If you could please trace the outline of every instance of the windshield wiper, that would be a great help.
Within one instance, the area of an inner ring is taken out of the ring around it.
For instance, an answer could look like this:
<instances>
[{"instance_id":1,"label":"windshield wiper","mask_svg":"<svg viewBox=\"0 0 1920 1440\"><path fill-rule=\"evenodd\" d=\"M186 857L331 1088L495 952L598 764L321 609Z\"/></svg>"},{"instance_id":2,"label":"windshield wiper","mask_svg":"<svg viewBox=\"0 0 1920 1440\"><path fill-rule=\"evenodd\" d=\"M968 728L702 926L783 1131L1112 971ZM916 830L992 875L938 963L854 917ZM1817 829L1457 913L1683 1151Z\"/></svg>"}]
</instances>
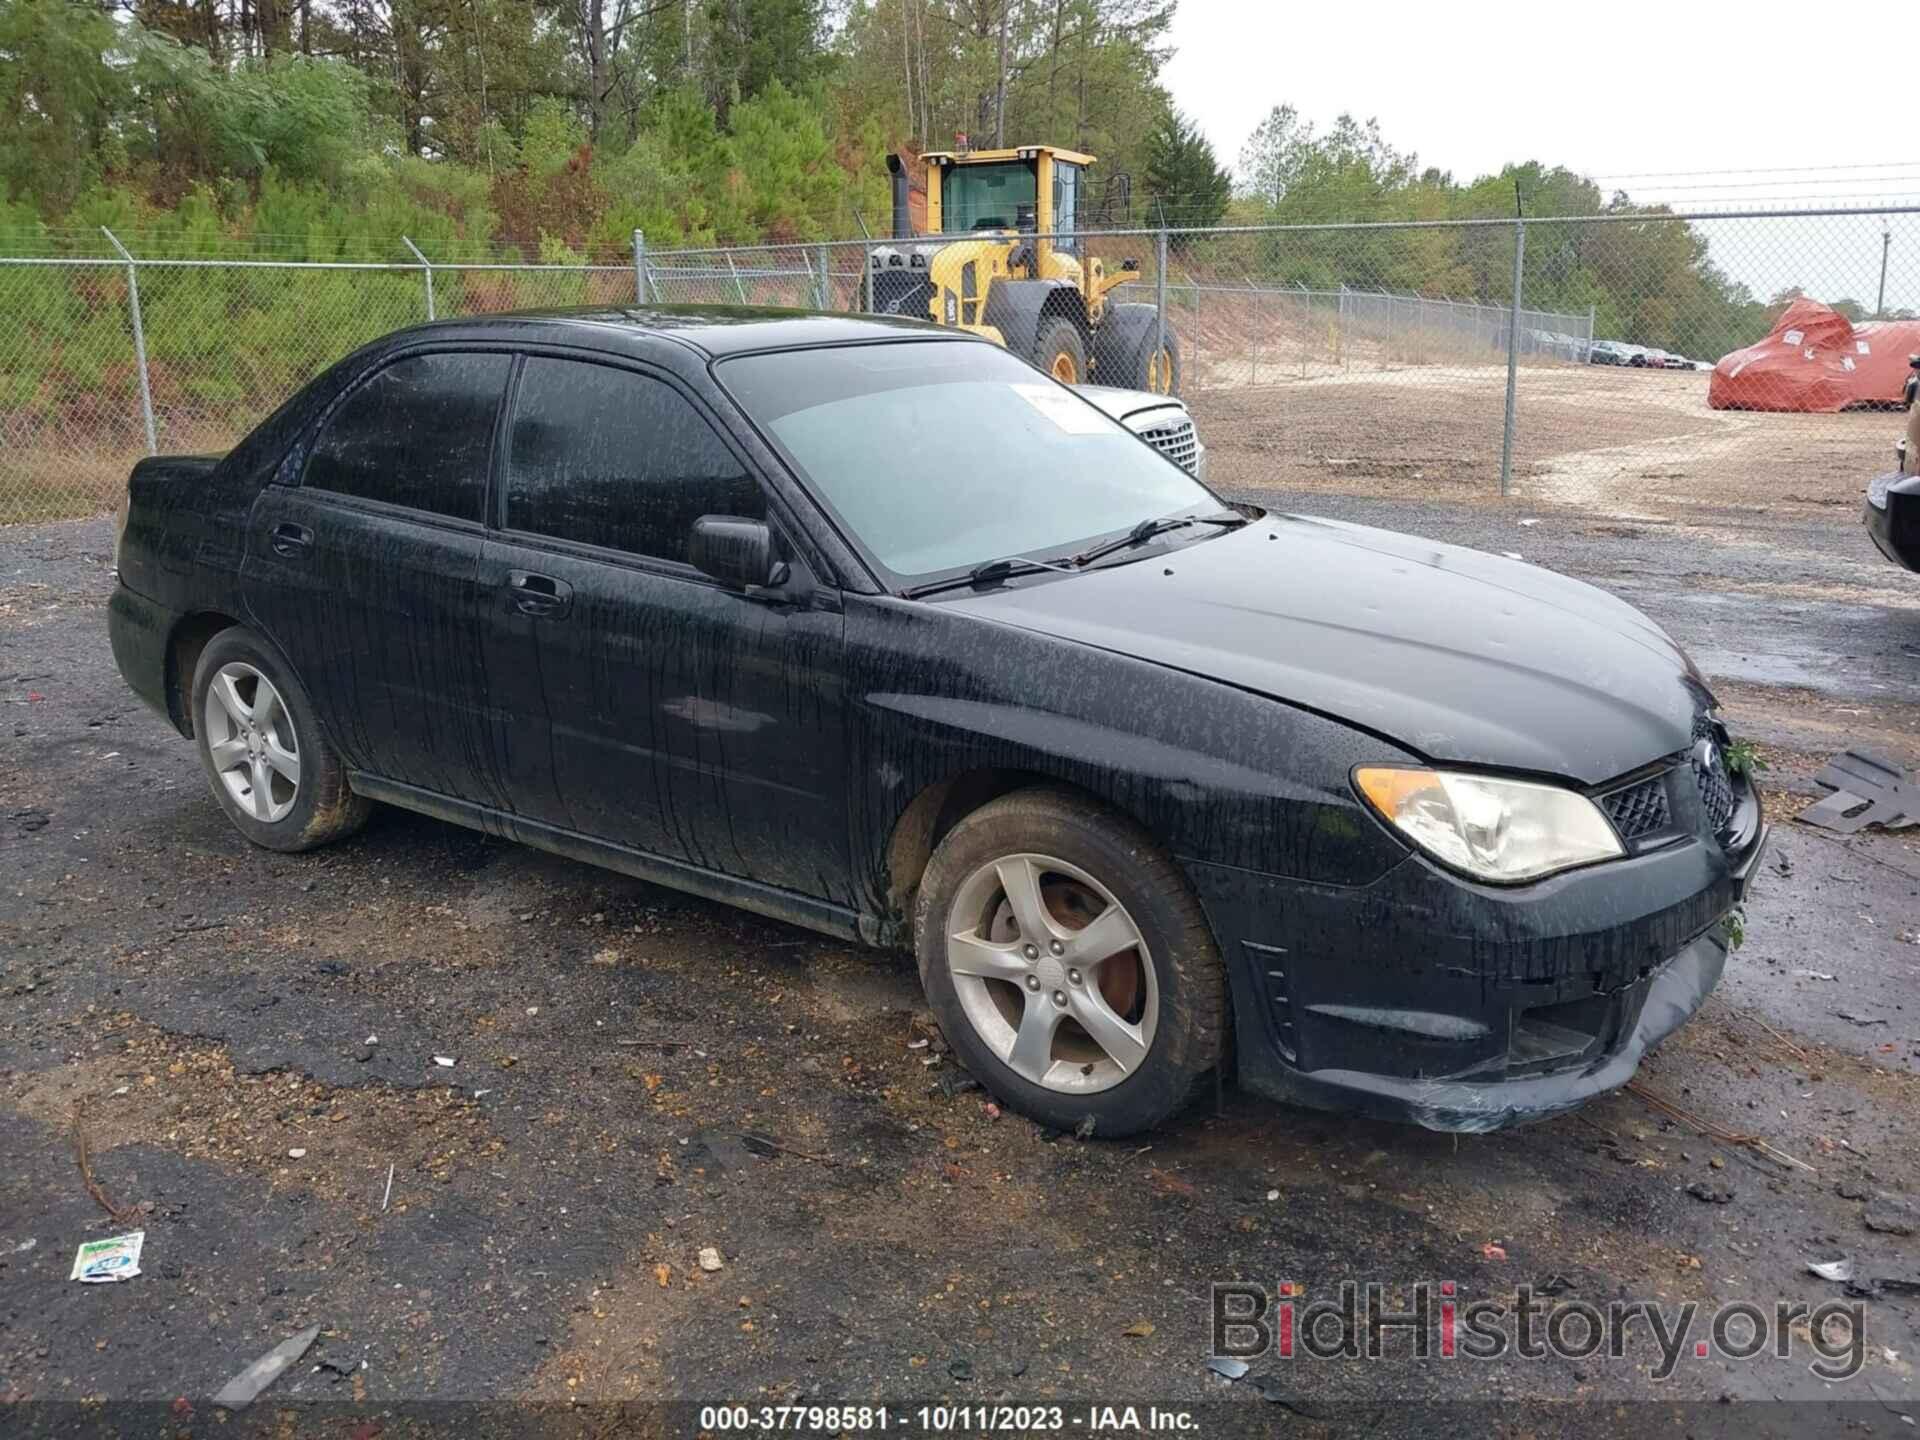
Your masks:
<instances>
[{"instance_id":1,"label":"windshield wiper","mask_svg":"<svg viewBox=\"0 0 1920 1440\"><path fill-rule=\"evenodd\" d=\"M1122 550L1136 547L1164 533L1197 524L1209 524L1232 528L1250 523L1246 517L1235 512L1225 511L1210 515L1169 517L1145 520L1134 526L1126 535L1093 547L1073 557L1073 564L1078 567Z\"/></svg>"},{"instance_id":2,"label":"windshield wiper","mask_svg":"<svg viewBox=\"0 0 1920 1440\"><path fill-rule=\"evenodd\" d=\"M979 586L1023 574L1051 571L1071 574L1074 564L1050 560L1039 560L1020 557L1003 557L978 564L964 574L924 583L901 591L902 598L914 598L965 585Z\"/></svg>"}]
</instances>

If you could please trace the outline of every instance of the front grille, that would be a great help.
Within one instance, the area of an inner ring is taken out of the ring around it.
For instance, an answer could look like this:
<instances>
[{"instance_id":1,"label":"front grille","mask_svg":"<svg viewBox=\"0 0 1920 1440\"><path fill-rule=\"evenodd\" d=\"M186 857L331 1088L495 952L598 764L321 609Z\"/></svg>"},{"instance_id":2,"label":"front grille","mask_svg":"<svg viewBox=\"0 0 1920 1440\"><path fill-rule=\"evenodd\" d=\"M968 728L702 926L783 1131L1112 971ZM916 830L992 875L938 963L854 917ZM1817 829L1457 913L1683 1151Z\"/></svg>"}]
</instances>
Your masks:
<instances>
[{"instance_id":1,"label":"front grille","mask_svg":"<svg viewBox=\"0 0 1920 1440\"><path fill-rule=\"evenodd\" d=\"M1703 713L1696 718L1693 731L1694 747L1691 759L1704 815L1712 835L1723 835L1729 828L1736 806L1731 779L1726 763L1724 739L1717 726Z\"/></svg>"},{"instance_id":2,"label":"front grille","mask_svg":"<svg viewBox=\"0 0 1920 1440\"><path fill-rule=\"evenodd\" d=\"M1630 844L1668 827L1671 815L1664 778L1657 776L1600 797L1599 803L1624 841Z\"/></svg>"},{"instance_id":3,"label":"front grille","mask_svg":"<svg viewBox=\"0 0 1920 1440\"><path fill-rule=\"evenodd\" d=\"M1189 417L1170 423L1156 425L1138 432L1142 438L1190 473L1194 470L1198 447L1193 423Z\"/></svg>"}]
</instances>

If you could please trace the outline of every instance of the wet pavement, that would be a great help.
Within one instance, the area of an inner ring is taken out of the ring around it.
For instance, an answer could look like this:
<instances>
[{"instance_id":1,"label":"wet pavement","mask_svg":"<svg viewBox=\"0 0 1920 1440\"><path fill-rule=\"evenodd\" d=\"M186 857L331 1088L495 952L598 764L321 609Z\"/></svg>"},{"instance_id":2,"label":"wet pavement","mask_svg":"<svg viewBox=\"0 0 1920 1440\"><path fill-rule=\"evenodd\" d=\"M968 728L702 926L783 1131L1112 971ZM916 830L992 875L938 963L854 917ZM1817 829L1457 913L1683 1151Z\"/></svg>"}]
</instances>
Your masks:
<instances>
[{"instance_id":1,"label":"wet pavement","mask_svg":"<svg viewBox=\"0 0 1920 1440\"><path fill-rule=\"evenodd\" d=\"M1206 1371L1213 1281L1336 1297L1342 1280L1377 1281L1399 1306L1425 1281L1463 1304L1549 1281L1561 1300L1696 1303L1752 1303L1848 1301L1805 1262L1849 1254L1862 1278L1920 1279L1920 1240L1899 1233L1920 1181L1920 834L1843 838L1781 824L1722 990L1642 1070L1643 1095L1614 1094L1549 1124L1485 1137L1446 1136L1272 1106L1232 1093L1143 1142L1106 1144L1047 1134L961 1088L926 1019L910 964L419 817L384 810L356 840L301 858L253 850L221 819L186 744L124 689L105 649L109 527L96 523L0 529L0 1398L201 1400L273 1344L317 1322L321 1339L261 1405L321 1401L361 1418L416 1400L1042 1401L1194 1404L1227 1421L1398 1434L1419 1428L1407 1402L1563 1402L1541 1433L1636 1428L1705 1434L1720 1397L1796 1402L1739 1419L1741 1433L1911 1433L1920 1298L1865 1297L1858 1373L1829 1381L1789 1321L1789 1356L1679 1353L1667 1378L1644 1330L1619 1358L1412 1358L1400 1333L1387 1361L1261 1357L1237 1384ZM1522 555L1615 588L1674 630L1723 693L1735 730L1761 743L1776 815L1804 800L1817 763L1863 732L1911 766L1920 757L1920 588L1831 515L1767 526L1712 517L1615 536L1554 516L1320 498L1313 509ZM144 1227L143 1275L116 1286L66 1280L78 1243Z\"/></svg>"}]
</instances>

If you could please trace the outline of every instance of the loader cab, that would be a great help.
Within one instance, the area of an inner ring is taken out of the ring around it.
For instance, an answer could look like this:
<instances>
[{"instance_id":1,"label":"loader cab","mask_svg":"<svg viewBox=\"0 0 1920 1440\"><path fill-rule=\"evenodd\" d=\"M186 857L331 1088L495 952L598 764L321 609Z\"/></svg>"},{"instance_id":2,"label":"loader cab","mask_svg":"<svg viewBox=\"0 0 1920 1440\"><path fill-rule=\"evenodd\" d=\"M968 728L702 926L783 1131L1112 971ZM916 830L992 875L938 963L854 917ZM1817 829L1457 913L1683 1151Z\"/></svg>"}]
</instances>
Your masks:
<instances>
[{"instance_id":1,"label":"loader cab","mask_svg":"<svg viewBox=\"0 0 1920 1440\"><path fill-rule=\"evenodd\" d=\"M1075 229L1080 222L1080 200L1094 156L1048 146L1032 146L1006 150L930 152L922 156L926 166L926 229L929 234L959 236L986 230L1029 230L1046 235Z\"/></svg>"}]
</instances>

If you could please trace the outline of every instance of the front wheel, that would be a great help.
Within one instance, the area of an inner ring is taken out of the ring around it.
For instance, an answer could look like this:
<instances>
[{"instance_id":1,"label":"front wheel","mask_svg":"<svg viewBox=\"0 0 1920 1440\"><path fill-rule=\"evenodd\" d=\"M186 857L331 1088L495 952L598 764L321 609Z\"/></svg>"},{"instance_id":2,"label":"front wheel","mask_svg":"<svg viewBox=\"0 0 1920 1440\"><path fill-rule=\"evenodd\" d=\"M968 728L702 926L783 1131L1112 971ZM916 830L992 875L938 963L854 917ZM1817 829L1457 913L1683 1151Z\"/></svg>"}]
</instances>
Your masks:
<instances>
[{"instance_id":1,"label":"front wheel","mask_svg":"<svg viewBox=\"0 0 1920 1440\"><path fill-rule=\"evenodd\" d=\"M1230 1013L1224 967L1197 902L1173 862L1139 830L1075 794L1032 789L1000 798L961 821L942 842L922 879L916 913L916 946L921 976L933 1012L958 1059L997 1098L1048 1126L1112 1137L1147 1130L1184 1108L1200 1080L1225 1063Z\"/></svg>"},{"instance_id":2,"label":"front wheel","mask_svg":"<svg viewBox=\"0 0 1920 1440\"><path fill-rule=\"evenodd\" d=\"M1068 318L1054 318L1041 329L1036 348L1036 364L1053 378L1063 384L1076 385L1088 379L1088 369L1084 343L1079 328Z\"/></svg>"},{"instance_id":3,"label":"front wheel","mask_svg":"<svg viewBox=\"0 0 1920 1440\"><path fill-rule=\"evenodd\" d=\"M238 626L219 632L203 649L194 675L192 693L195 740L214 795L234 826L251 842L278 851L303 851L349 834L365 822L372 804L349 789L342 759L323 736L308 694L274 651L255 633Z\"/></svg>"}]
</instances>

